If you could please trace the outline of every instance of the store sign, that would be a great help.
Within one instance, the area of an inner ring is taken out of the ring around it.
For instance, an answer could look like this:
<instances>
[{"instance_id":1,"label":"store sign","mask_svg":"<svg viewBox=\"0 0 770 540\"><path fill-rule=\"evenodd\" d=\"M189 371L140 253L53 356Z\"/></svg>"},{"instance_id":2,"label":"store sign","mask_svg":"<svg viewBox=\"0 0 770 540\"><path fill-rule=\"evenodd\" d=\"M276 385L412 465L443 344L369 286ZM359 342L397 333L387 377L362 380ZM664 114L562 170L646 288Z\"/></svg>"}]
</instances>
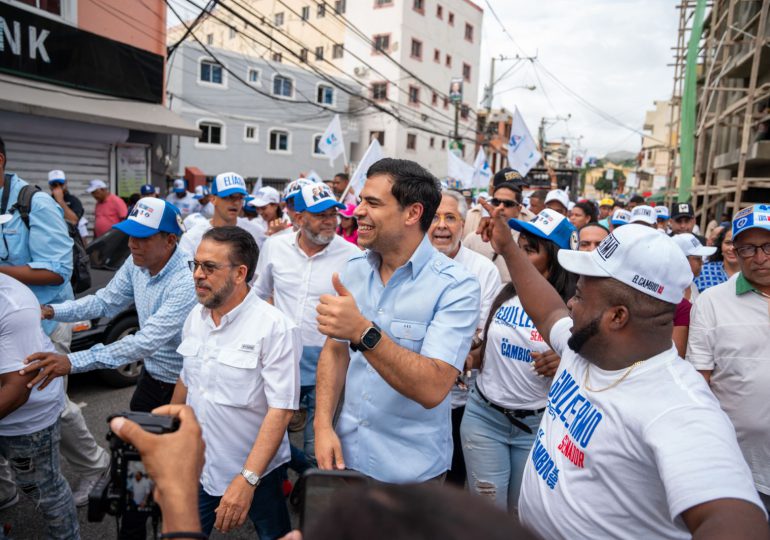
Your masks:
<instances>
[{"instance_id":1,"label":"store sign","mask_svg":"<svg viewBox=\"0 0 770 540\"><path fill-rule=\"evenodd\" d=\"M149 146L143 145L116 145L116 149L117 195L123 198L129 198L132 194L139 193L142 185L150 183L149 178L149 161L148 156L149 150Z\"/></svg>"},{"instance_id":2,"label":"store sign","mask_svg":"<svg viewBox=\"0 0 770 540\"><path fill-rule=\"evenodd\" d=\"M103 94L157 103L161 103L163 98L163 81L164 57L147 51L82 30L4 3L0 3L0 71L12 75Z\"/></svg>"}]
</instances>

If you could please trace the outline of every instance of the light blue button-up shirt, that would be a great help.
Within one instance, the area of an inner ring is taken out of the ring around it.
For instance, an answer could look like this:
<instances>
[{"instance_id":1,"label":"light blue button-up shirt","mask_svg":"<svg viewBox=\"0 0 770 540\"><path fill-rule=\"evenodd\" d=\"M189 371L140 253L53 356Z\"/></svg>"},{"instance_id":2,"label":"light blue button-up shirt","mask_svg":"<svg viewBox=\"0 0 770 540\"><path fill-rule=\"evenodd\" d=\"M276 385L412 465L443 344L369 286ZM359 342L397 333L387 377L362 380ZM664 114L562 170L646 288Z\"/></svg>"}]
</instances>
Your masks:
<instances>
[{"instance_id":1,"label":"light blue button-up shirt","mask_svg":"<svg viewBox=\"0 0 770 540\"><path fill-rule=\"evenodd\" d=\"M33 269L45 269L60 275L64 281L57 285L29 285L41 305L69 300L74 297L70 282L73 266L72 252L73 246L63 215L63 211L52 197L46 193L39 193L33 196L29 216L29 229L23 222L18 212L14 212L11 220L1 226L2 236L0 243L0 266L18 266L27 265ZM0 190L0 199L10 183L10 190L7 213L17 201L19 192L28 183L14 174L6 174L4 186ZM56 322L47 320L42 322L43 327L47 334L51 333L56 326Z\"/></svg>"},{"instance_id":2,"label":"light blue button-up shirt","mask_svg":"<svg viewBox=\"0 0 770 540\"><path fill-rule=\"evenodd\" d=\"M462 371L480 314L480 287L477 279L462 267L436 250L426 235L407 263L396 270L385 286L378 273L381 260L378 254L370 251L349 260L341 280L354 297L362 314L377 324L382 331L402 347L426 357L443 361ZM428 409L399 393L383 379L360 352L353 352L351 357L346 380L344 405L336 429L341 441L344 459L347 466L381 481L399 483L426 481L442 474L450 467L452 454L451 407L449 393L438 407Z\"/></svg>"},{"instance_id":3,"label":"light blue button-up shirt","mask_svg":"<svg viewBox=\"0 0 770 540\"><path fill-rule=\"evenodd\" d=\"M73 374L96 369L111 369L139 360L144 360L144 367L153 378L168 383L176 383L182 367L183 358L176 350L180 343L184 321L197 302L192 274L185 255L178 248L160 272L151 277L149 271L134 264L132 257L128 258L106 287L89 296L53 306L56 321L70 322L106 316L113 317L135 303L140 329L136 334L126 336L110 345L96 344L89 350L68 354Z\"/></svg>"}]
</instances>

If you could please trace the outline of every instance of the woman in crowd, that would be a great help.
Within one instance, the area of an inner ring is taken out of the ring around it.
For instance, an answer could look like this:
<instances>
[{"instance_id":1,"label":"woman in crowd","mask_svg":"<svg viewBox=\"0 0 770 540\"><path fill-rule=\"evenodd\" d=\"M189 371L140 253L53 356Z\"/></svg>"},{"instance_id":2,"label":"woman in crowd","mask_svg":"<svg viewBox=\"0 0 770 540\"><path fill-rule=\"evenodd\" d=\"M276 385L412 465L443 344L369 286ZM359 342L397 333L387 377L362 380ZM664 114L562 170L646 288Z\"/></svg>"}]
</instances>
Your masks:
<instances>
[{"instance_id":1,"label":"woman in crowd","mask_svg":"<svg viewBox=\"0 0 770 540\"><path fill-rule=\"evenodd\" d=\"M569 213L569 220L575 228L579 230L580 228L589 223L597 221L597 210L593 203L589 202L577 202Z\"/></svg>"},{"instance_id":2,"label":"woman in crowd","mask_svg":"<svg viewBox=\"0 0 770 540\"><path fill-rule=\"evenodd\" d=\"M461 432L470 489L474 493L494 499L497 505L512 512L516 511L524 468L546 405L548 389L560 359L542 339L522 307L513 284L508 282L494 301L485 324L479 364L480 372L475 385L471 390L461 426ZM521 232L517 243L538 270L552 285L565 301L574 294L576 279L559 265L557 255L559 249L569 249L573 227L563 215L545 208L532 223L511 219L511 227Z\"/></svg>"},{"instance_id":3,"label":"woman in crowd","mask_svg":"<svg viewBox=\"0 0 770 540\"><path fill-rule=\"evenodd\" d=\"M703 267L699 276L695 279L694 283L699 293L709 288L727 281L732 275L740 271L738 264L738 260L737 255L734 250L732 238L732 229L728 226L721 231L714 242L714 246L717 248L715 253Z\"/></svg>"},{"instance_id":4,"label":"woman in crowd","mask_svg":"<svg viewBox=\"0 0 770 540\"><path fill-rule=\"evenodd\" d=\"M340 224L336 233L344 238L347 241L357 245L358 232L357 229L357 221L354 215L356 205L352 204L348 204L344 210L340 210Z\"/></svg>"}]
</instances>

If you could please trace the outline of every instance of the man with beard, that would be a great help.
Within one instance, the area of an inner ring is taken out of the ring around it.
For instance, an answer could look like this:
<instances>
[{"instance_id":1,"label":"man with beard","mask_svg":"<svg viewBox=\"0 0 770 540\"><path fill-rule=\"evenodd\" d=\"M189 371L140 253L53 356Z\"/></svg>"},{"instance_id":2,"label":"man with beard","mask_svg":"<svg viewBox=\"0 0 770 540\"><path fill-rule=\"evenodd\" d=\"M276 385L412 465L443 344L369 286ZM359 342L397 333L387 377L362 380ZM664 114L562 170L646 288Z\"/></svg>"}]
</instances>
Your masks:
<instances>
[{"instance_id":1,"label":"man with beard","mask_svg":"<svg viewBox=\"0 0 770 540\"><path fill-rule=\"evenodd\" d=\"M212 184L211 195L215 213L211 219L198 219L184 235L179 243L180 250L192 258L195 253L203 235L212 228L226 226L238 226L251 234L257 246L260 248L265 239L265 231L258 223L239 216L244 203L244 199L248 196L244 179L236 173L232 172L218 174Z\"/></svg>"},{"instance_id":2,"label":"man with beard","mask_svg":"<svg viewBox=\"0 0 770 540\"><path fill-rule=\"evenodd\" d=\"M202 529L207 536L214 527L225 533L242 525L248 515L262 539L277 539L290 531L290 519L281 488L281 465L289 461L290 452L287 427L294 410L298 407L300 338L298 328L280 311L263 300L249 288L256 267L258 250L252 236L239 227L224 226L211 229L204 234L191 265L194 269L195 291L200 304L194 307L185 321L179 351L184 357L184 365L171 403L188 403L201 421L202 434L205 445L205 464L200 478L199 511Z\"/></svg>"},{"instance_id":3,"label":"man with beard","mask_svg":"<svg viewBox=\"0 0 770 540\"><path fill-rule=\"evenodd\" d=\"M300 474L315 463L313 422L315 406L315 389L318 360L325 338L317 329L315 308L322 294L334 294L332 275L346 264L349 259L361 253L357 247L336 234L338 219L338 210L345 207L336 200L330 188L323 184L314 183L304 186L290 197L296 211L295 220L299 226L299 231L294 234L274 235L265 242L257 267L256 293L264 300L272 299L273 304L300 328L302 343L302 354L300 362L301 387L300 402L307 400L307 419L304 430L304 452L293 448L293 466Z\"/></svg>"},{"instance_id":4,"label":"man with beard","mask_svg":"<svg viewBox=\"0 0 770 540\"><path fill-rule=\"evenodd\" d=\"M692 277L685 255L671 239L648 227L626 226L614 231L592 252L560 250L558 258L563 268L580 275L575 296L566 305L512 240L507 226L498 209L489 229L484 232L505 259L524 308L547 343L562 357L549 393L546 412L524 473L519 509L522 521L544 538L768 538L767 518L736 440L731 424L701 376L688 364L680 360L672 343L673 313Z\"/></svg>"}]
</instances>

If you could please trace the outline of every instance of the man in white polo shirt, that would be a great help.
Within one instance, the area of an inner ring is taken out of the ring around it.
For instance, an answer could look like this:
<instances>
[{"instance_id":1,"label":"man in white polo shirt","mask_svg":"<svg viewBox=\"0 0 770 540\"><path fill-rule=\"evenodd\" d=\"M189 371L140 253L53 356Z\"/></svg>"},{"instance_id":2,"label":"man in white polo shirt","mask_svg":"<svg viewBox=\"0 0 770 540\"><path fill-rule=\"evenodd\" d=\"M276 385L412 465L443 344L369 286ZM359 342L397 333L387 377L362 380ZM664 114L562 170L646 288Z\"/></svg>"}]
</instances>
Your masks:
<instances>
[{"instance_id":1,"label":"man in white polo shirt","mask_svg":"<svg viewBox=\"0 0 770 540\"><path fill-rule=\"evenodd\" d=\"M241 228L227 226L213 228L205 233L193 260L195 287L200 304L193 308L184 324L179 352L185 359L171 403L188 403L200 421L205 445L205 463L200 480L199 507L202 530L208 535L214 527L225 533L240 526L248 515L262 540L279 538L290 531L290 519L281 488L281 465L289 461L290 454L287 427L294 410L298 407L300 338L298 328L276 308L259 298L247 284L252 280L257 261L257 249L253 237Z\"/></svg>"},{"instance_id":2,"label":"man in white polo shirt","mask_svg":"<svg viewBox=\"0 0 770 540\"><path fill-rule=\"evenodd\" d=\"M671 338L675 308L692 277L685 255L671 239L647 227L626 225L612 232L592 253L560 249L558 256L561 267L580 275L575 295L566 305L511 239L507 225L497 210L486 235L504 257L523 306L543 338L562 358L549 392L547 408L525 469L519 506L521 521L544 538L768 538L767 518L728 419L704 381L691 366L679 359Z\"/></svg>"},{"instance_id":3,"label":"man in white polo shirt","mask_svg":"<svg viewBox=\"0 0 770 540\"><path fill-rule=\"evenodd\" d=\"M194 222L193 227L184 234L179 243L179 249L193 257L204 233L214 227L231 226L238 226L251 234L260 249L265 238L265 231L258 223L239 216L244 203L244 200L248 193L244 179L235 172L226 172L217 175L212 185L211 194L214 207L214 216L210 219L202 219Z\"/></svg>"},{"instance_id":4,"label":"man in white polo shirt","mask_svg":"<svg viewBox=\"0 0 770 540\"><path fill-rule=\"evenodd\" d=\"M291 466L300 473L315 464L313 423L315 406L315 387L318 359L326 337L318 331L316 319L316 307L322 294L334 294L332 275L340 270L353 257L362 253L357 247L336 234L338 222L338 210L345 207L337 202L331 189L324 184L312 183L303 187L292 196L299 230L296 234L281 234L272 236L265 242L257 267L256 293L265 300L272 298L273 304L301 329L302 353L300 364L301 384L300 401L307 401L307 419L304 430L304 452L293 448Z\"/></svg>"},{"instance_id":5,"label":"man in white polo shirt","mask_svg":"<svg viewBox=\"0 0 770 540\"><path fill-rule=\"evenodd\" d=\"M752 471L755 485L766 508L770 508L770 391L770 261L770 204L759 204L743 210L736 215L732 225L734 246L741 272L734 275L726 282L703 291L692 307L688 346L686 359L703 374L717 398L735 426L739 444Z\"/></svg>"}]
</instances>

